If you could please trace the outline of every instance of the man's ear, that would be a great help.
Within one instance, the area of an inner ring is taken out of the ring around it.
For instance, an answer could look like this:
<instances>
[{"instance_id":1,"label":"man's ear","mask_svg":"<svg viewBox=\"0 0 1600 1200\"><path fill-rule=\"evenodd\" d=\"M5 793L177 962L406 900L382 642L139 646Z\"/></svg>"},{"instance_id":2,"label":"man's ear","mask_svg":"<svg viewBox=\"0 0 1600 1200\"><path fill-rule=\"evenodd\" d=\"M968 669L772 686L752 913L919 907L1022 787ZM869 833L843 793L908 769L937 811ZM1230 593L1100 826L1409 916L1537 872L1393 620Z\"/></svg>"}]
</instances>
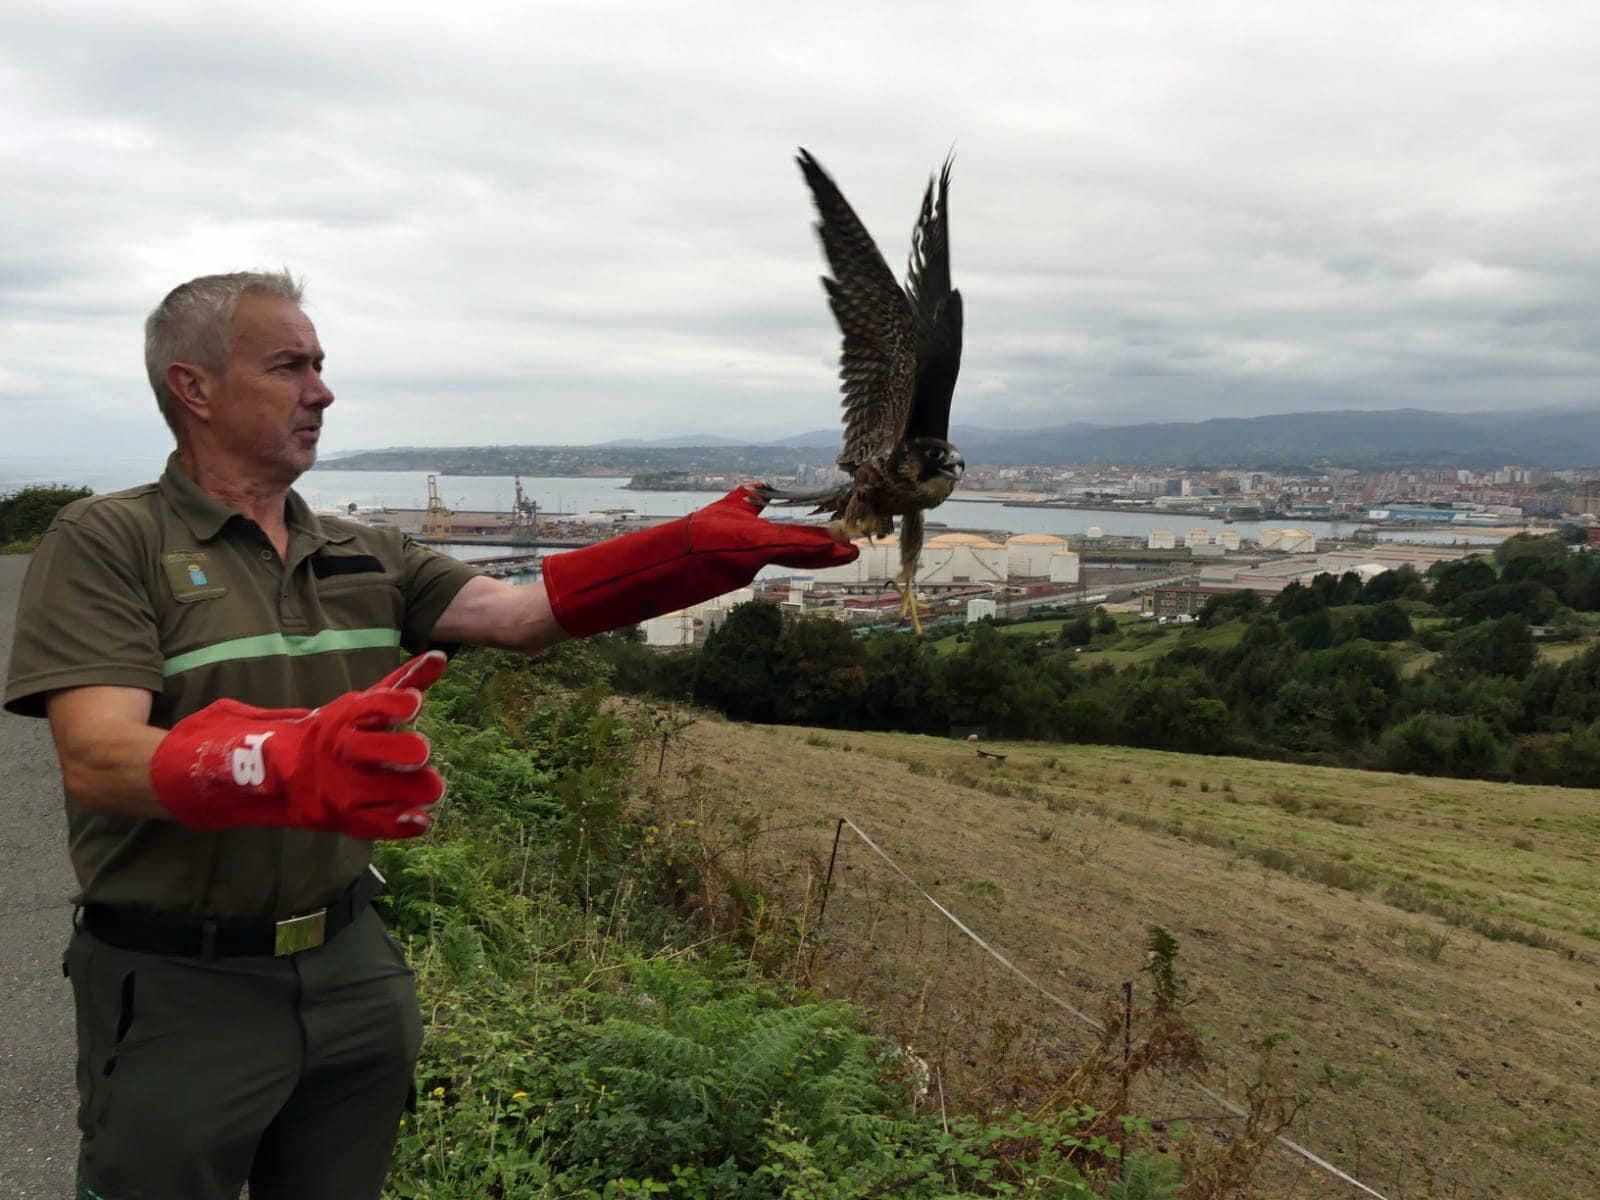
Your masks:
<instances>
[{"instance_id":1,"label":"man's ear","mask_svg":"<svg viewBox=\"0 0 1600 1200\"><path fill-rule=\"evenodd\" d=\"M166 382L169 389L184 409L197 420L208 423L211 418L211 400L214 384L213 376L205 367L193 364L175 362L169 365L166 372Z\"/></svg>"}]
</instances>

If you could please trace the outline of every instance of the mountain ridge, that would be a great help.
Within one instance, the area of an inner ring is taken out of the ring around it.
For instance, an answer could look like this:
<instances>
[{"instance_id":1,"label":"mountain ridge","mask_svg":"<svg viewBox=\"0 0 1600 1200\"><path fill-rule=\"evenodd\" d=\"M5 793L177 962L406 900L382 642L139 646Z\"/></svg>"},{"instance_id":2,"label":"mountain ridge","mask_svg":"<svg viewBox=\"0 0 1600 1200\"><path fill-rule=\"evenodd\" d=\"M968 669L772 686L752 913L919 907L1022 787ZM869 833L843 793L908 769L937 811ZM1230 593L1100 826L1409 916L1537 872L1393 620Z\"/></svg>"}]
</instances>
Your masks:
<instances>
[{"instance_id":1,"label":"mountain ridge","mask_svg":"<svg viewBox=\"0 0 1600 1200\"><path fill-rule=\"evenodd\" d=\"M957 425L950 433L971 466L1111 465L1249 469L1339 467L1371 470L1407 467L1474 468L1509 465L1566 469L1600 466L1600 410L1538 410L1458 414L1419 409L1321 411L1114 426L1085 423L1016 431ZM547 473L553 468L622 474L653 470L708 471L788 470L831 463L840 441L836 430L813 430L774 441L741 443L724 438L708 443L685 437L649 441L629 440L586 445L409 447L347 452L328 463L342 469L434 469L456 474Z\"/></svg>"}]
</instances>

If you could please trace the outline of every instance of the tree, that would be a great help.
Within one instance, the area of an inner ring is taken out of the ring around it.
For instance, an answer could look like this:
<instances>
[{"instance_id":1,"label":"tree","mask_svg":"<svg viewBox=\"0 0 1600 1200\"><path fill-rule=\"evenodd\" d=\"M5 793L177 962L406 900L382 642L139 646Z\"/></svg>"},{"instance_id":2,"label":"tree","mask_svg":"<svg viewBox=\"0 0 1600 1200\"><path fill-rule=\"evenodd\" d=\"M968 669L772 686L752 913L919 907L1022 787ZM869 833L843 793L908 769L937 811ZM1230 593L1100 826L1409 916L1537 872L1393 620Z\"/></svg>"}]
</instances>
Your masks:
<instances>
[{"instance_id":1,"label":"tree","mask_svg":"<svg viewBox=\"0 0 1600 1200\"><path fill-rule=\"evenodd\" d=\"M1317 608L1312 613L1293 622L1290 631L1302 649L1310 651L1325 649L1333 645L1335 641L1335 633L1332 620L1326 608Z\"/></svg>"},{"instance_id":2,"label":"tree","mask_svg":"<svg viewBox=\"0 0 1600 1200\"><path fill-rule=\"evenodd\" d=\"M1089 616L1085 614L1072 621L1064 623L1058 634L1058 640L1061 645L1069 647L1079 647L1090 644L1096 632Z\"/></svg>"},{"instance_id":3,"label":"tree","mask_svg":"<svg viewBox=\"0 0 1600 1200\"><path fill-rule=\"evenodd\" d=\"M1502 568L1503 576L1515 565L1548 560L1564 561L1568 555L1567 539L1563 534L1535 535L1520 533L1500 543L1493 552L1494 559ZM1518 570L1526 570L1525 565Z\"/></svg>"},{"instance_id":4,"label":"tree","mask_svg":"<svg viewBox=\"0 0 1600 1200\"><path fill-rule=\"evenodd\" d=\"M1207 627L1235 618L1247 617L1261 610L1263 603L1258 593L1248 588L1232 592L1214 594L1206 600L1198 617L1198 624Z\"/></svg>"},{"instance_id":5,"label":"tree","mask_svg":"<svg viewBox=\"0 0 1600 1200\"><path fill-rule=\"evenodd\" d=\"M782 721L850 728L858 726L866 690L865 649L838 620L823 616L807 616L790 623L779 638L772 669L777 718Z\"/></svg>"},{"instance_id":6,"label":"tree","mask_svg":"<svg viewBox=\"0 0 1600 1200\"><path fill-rule=\"evenodd\" d=\"M1437 563L1430 567L1428 574L1433 580L1430 601L1441 609L1447 607L1460 597L1493 586L1498 580L1493 566L1483 558L1475 556L1466 559Z\"/></svg>"},{"instance_id":7,"label":"tree","mask_svg":"<svg viewBox=\"0 0 1600 1200\"><path fill-rule=\"evenodd\" d=\"M1486 722L1476 716L1463 718L1424 712L1385 732L1382 741L1382 761L1388 770L1431 775L1482 776L1501 774L1504 748Z\"/></svg>"},{"instance_id":8,"label":"tree","mask_svg":"<svg viewBox=\"0 0 1600 1200\"><path fill-rule=\"evenodd\" d=\"M1177 749L1189 752L1218 754L1226 752L1228 742L1229 710L1223 701L1211 698L1198 698L1187 701L1176 721L1173 733L1173 744Z\"/></svg>"},{"instance_id":9,"label":"tree","mask_svg":"<svg viewBox=\"0 0 1600 1200\"><path fill-rule=\"evenodd\" d=\"M1480 669L1487 673L1522 678L1532 670L1537 658L1537 652L1528 623L1518 615L1509 615L1486 626L1472 631L1477 637L1467 639L1467 644Z\"/></svg>"},{"instance_id":10,"label":"tree","mask_svg":"<svg viewBox=\"0 0 1600 1200\"><path fill-rule=\"evenodd\" d=\"M1396 601L1388 600L1364 611L1358 626L1359 636L1375 642L1394 642L1409 639L1413 631L1410 617Z\"/></svg>"},{"instance_id":11,"label":"tree","mask_svg":"<svg viewBox=\"0 0 1600 1200\"><path fill-rule=\"evenodd\" d=\"M1546 585L1530 580L1515 583L1499 584L1462 594L1452 601L1448 607L1450 614L1472 623L1514 615L1519 616L1532 623L1544 624L1554 615L1559 603L1555 593Z\"/></svg>"},{"instance_id":12,"label":"tree","mask_svg":"<svg viewBox=\"0 0 1600 1200\"><path fill-rule=\"evenodd\" d=\"M1366 604L1380 604L1401 599L1420 598L1426 594L1426 586L1414 568L1408 564L1377 574L1363 586L1360 602Z\"/></svg>"},{"instance_id":13,"label":"tree","mask_svg":"<svg viewBox=\"0 0 1600 1200\"><path fill-rule=\"evenodd\" d=\"M870 727L925 732L942 732L949 726L948 699L942 679L938 676L920 639L908 633L892 632L872 637L866 641L866 689L864 699L863 721Z\"/></svg>"},{"instance_id":14,"label":"tree","mask_svg":"<svg viewBox=\"0 0 1600 1200\"><path fill-rule=\"evenodd\" d=\"M772 721L777 706L771 665L782 629L782 618L775 606L758 600L736 605L722 625L711 634L700 652L693 684L693 700L698 704L716 708L734 719L756 721Z\"/></svg>"},{"instance_id":15,"label":"tree","mask_svg":"<svg viewBox=\"0 0 1600 1200\"><path fill-rule=\"evenodd\" d=\"M1326 607L1326 597L1296 580L1291 582L1278 593L1271 606L1281 619L1289 620L1310 615Z\"/></svg>"}]
</instances>

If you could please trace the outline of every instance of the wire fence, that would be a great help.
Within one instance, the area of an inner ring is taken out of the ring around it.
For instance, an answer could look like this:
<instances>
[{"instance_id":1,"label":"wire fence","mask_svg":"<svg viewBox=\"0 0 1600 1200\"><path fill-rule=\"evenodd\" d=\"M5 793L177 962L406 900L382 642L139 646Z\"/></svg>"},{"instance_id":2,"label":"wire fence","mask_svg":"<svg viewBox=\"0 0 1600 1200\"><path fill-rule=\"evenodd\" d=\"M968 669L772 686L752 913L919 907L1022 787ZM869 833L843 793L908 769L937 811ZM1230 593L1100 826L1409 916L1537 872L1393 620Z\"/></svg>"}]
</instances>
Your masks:
<instances>
[{"instance_id":1,"label":"wire fence","mask_svg":"<svg viewBox=\"0 0 1600 1200\"><path fill-rule=\"evenodd\" d=\"M1109 1026L1022 968L921 885L850 817L838 816L816 922L820 929L839 886L841 841L847 829L892 871L893 883L877 884L863 877L852 881L855 934L847 945L830 944L829 973L857 998L884 1012L890 1001L903 1008L905 981L879 961L879 947L892 944L900 954L926 964L919 997L904 1034L915 1053L960 1065L977 1066L972 1057L986 1038L989 1051L1009 1053L1019 1058L1060 1056L1060 1026L1074 1024L1103 1037ZM1001 981L989 980L963 960L970 955L998 964L1012 988L1044 1000L1059 1015L1059 1021L1006 1022L1003 1014L1016 1009L1015 997L1004 995ZM1388 1200L1383 1194L1296 1141L1278 1133L1274 1140L1298 1159L1370 1198ZM1193 1076L1182 1081L1235 1118L1247 1119L1246 1110ZM931 927L925 917L930 909L937 915ZM843 873L853 873L853 864L843 864ZM1082 990L1091 991L1090 982L1081 980Z\"/></svg>"}]
</instances>

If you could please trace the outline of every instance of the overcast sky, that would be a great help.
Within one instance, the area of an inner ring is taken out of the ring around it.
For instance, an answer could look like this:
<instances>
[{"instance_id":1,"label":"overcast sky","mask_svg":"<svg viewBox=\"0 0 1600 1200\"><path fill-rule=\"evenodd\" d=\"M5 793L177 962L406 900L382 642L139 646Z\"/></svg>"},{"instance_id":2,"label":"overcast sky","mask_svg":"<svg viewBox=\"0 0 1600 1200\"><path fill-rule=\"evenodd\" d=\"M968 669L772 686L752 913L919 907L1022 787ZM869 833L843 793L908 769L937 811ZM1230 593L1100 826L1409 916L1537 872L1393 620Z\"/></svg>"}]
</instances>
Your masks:
<instances>
[{"instance_id":1,"label":"overcast sky","mask_svg":"<svg viewBox=\"0 0 1600 1200\"><path fill-rule=\"evenodd\" d=\"M843 3L197 4L7 5L0 61L0 410L7 454L160 453L166 441L141 370L142 317L171 286L198 273L286 265L304 277L335 393L324 451L401 444L582 442L709 432L763 439L835 423L837 335L816 278L823 265L793 149L806 145L835 177L899 274L922 186L953 144L952 273L966 300L966 346L954 422L1002 427L1181 419L1325 408L1506 409L1600 403L1600 7L1589 0L1500 3Z\"/></svg>"}]
</instances>

